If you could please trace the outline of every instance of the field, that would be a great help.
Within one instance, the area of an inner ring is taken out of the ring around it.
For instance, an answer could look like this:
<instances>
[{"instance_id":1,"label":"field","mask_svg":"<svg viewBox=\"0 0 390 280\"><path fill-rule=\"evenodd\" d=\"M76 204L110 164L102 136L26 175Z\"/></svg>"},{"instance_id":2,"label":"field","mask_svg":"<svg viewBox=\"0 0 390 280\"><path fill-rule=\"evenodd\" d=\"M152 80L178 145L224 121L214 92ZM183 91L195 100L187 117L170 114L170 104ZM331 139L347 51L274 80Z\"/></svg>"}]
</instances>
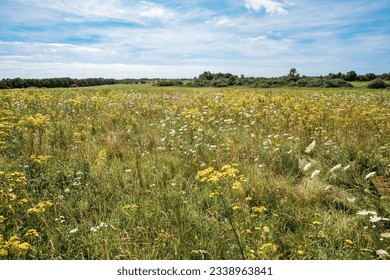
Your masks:
<instances>
[{"instance_id":1,"label":"field","mask_svg":"<svg viewBox=\"0 0 390 280\"><path fill-rule=\"evenodd\" d=\"M0 90L0 259L281 259L390 259L390 92L385 90L349 89L250 89L244 88L212 89L164 88L137 85L71 89Z\"/></svg>"}]
</instances>

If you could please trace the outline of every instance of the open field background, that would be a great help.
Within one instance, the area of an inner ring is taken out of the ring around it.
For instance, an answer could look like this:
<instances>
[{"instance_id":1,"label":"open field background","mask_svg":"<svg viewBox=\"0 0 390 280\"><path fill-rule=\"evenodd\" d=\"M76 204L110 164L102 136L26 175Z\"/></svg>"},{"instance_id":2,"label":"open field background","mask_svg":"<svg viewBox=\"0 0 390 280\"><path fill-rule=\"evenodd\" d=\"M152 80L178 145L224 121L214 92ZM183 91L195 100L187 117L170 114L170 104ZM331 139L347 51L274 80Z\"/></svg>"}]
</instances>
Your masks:
<instances>
[{"instance_id":1,"label":"open field background","mask_svg":"<svg viewBox=\"0 0 390 280\"><path fill-rule=\"evenodd\" d=\"M0 90L0 259L388 259L390 250L390 141L390 92L385 90L349 89L212 89L164 88L145 86L117 86L80 89Z\"/></svg>"}]
</instances>

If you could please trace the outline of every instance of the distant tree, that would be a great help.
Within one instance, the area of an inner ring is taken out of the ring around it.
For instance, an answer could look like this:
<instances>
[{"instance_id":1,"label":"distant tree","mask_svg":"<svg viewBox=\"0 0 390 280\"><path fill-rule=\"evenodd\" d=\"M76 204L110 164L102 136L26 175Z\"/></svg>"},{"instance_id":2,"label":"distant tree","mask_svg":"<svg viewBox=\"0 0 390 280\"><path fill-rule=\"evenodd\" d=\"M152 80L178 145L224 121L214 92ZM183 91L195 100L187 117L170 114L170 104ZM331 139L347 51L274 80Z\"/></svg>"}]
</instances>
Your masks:
<instances>
[{"instance_id":1,"label":"distant tree","mask_svg":"<svg viewBox=\"0 0 390 280\"><path fill-rule=\"evenodd\" d=\"M346 73L344 80L351 82L351 81L355 81L357 80L357 76L358 76L356 72L354 71L350 71Z\"/></svg>"},{"instance_id":2,"label":"distant tree","mask_svg":"<svg viewBox=\"0 0 390 280\"><path fill-rule=\"evenodd\" d=\"M297 68L291 68L287 77L289 81L289 82L294 81L300 80L299 79L300 75L298 73L296 69Z\"/></svg>"}]
</instances>

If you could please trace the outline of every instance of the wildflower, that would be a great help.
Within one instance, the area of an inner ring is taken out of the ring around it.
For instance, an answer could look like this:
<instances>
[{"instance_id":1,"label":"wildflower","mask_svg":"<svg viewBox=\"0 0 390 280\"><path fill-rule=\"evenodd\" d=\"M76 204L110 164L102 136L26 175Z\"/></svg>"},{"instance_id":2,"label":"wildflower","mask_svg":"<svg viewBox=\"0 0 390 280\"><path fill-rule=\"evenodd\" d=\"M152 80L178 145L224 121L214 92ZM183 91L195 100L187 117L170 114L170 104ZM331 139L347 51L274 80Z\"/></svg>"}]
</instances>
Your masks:
<instances>
[{"instance_id":1,"label":"wildflower","mask_svg":"<svg viewBox=\"0 0 390 280\"><path fill-rule=\"evenodd\" d=\"M8 251L4 248L0 248L0 256L2 256L6 257L8 255Z\"/></svg>"},{"instance_id":2,"label":"wildflower","mask_svg":"<svg viewBox=\"0 0 390 280\"><path fill-rule=\"evenodd\" d=\"M247 197L246 196L245 201L251 201L252 199L252 197Z\"/></svg>"},{"instance_id":3,"label":"wildflower","mask_svg":"<svg viewBox=\"0 0 390 280\"><path fill-rule=\"evenodd\" d=\"M380 258L385 258L390 256L390 255L386 250L380 249L376 251L376 253L379 257Z\"/></svg>"},{"instance_id":4,"label":"wildflower","mask_svg":"<svg viewBox=\"0 0 390 280\"><path fill-rule=\"evenodd\" d=\"M270 230L270 228L268 226L264 226L263 229L264 232L268 233Z\"/></svg>"},{"instance_id":5,"label":"wildflower","mask_svg":"<svg viewBox=\"0 0 390 280\"><path fill-rule=\"evenodd\" d=\"M325 234L323 230L319 230L317 233L317 237L321 238L325 237Z\"/></svg>"},{"instance_id":6,"label":"wildflower","mask_svg":"<svg viewBox=\"0 0 390 280\"><path fill-rule=\"evenodd\" d=\"M375 170L374 172L371 172L365 176L365 179L368 179L372 177L376 174Z\"/></svg>"},{"instance_id":7,"label":"wildflower","mask_svg":"<svg viewBox=\"0 0 390 280\"><path fill-rule=\"evenodd\" d=\"M318 221L313 221L312 224L315 225L321 225L322 223Z\"/></svg>"},{"instance_id":8,"label":"wildflower","mask_svg":"<svg viewBox=\"0 0 390 280\"><path fill-rule=\"evenodd\" d=\"M42 165L46 163L47 163L48 159L52 156L36 155L31 155L30 158L34 163L38 165Z\"/></svg>"},{"instance_id":9,"label":"wildflower","mask_svg":"<svg viewBox=\"0 0 390 280\"><path fill-rule=\"evenodd\" d=\"M30 248L30 244L26 242L19 244L15 247L19 250L25 251L28 250Z\"/></svg>"},{"instance_id":10,"label":"wildflower","mask_svg":"<svg viewBox=\"0 0 390 280\"><path fill-rule=\"evenodd\" d=\"M297 253L299 255L303 255L304 253L304 251L302 250L298 250Z\"/></svg>"},{"instance_id":11,"label":"wildflower","mask_svg":"<svg viewBox=\"0 0 390 280\"><path fill-rule=\"evenodd\" d=\"M37 204L37 205L33 207L28 209L27 212L28 213L42 213L46 211L46 208L50 207L54 204L50 201L42 201Z\"/></svg>"},{"instance_id":12,"label":"wildflower","mask_svg":"<svg viewBox=\"0 0 390 280\"><path fill-rule=\"evenodd\" d=\"M242 185L241 182L237 181L236 180L233 184L232 190L233 188L233 190L242 191L243 187L242 189Z\"/></svg>"},{"instance_id":13,"label":"wildflower","mask_svg":"<svg viewBox=\"0 0 390 280\"><path fill-rule=\"evenodd\" d=\"M317 176L320 172L320 170L315 170L311 175L311 177L312 179Z\"/></svg>"},{"instance_id":14,"label":"wildflower","mask_svg":"<svg viewBox=\"0 0 390 280\"><path fill-rule=\"evenodd\" d=\"M121 208L124 210L128 210L132 212L134 212L138 211L139 207L137 204L133 204L129 205L125 205Z\"/></svg>"},{"instance_id":15,"label":"wildflower","mask_svg":"<svg viewBox=\"0 0 390 280\"><path fill-rule=\"evenodd\" d=\"M245 233L246 232L248 234L252 233L251 229L246 229Z\"/></svg>"},{"instance_id":16,"label":"wildflower","mask_svg":"<svg viewBox=\"0 0 390 280\"><path fill-rule=\"evenodd\" d=\"M312 163L310 163L306 164L303 168L303 171L306 171L310 169L312 165Z\"/></svg>"},{"instance_id":17,"label":"wildflower","mask_svg":"<svg viewBox=\"0 0 390 280\"><path fill-rule=\"evenodd\" d=\"M240 206L236 205L235 204L232 208L234 212L235 211L241 208Z\"/></svg>"},{"instance_id":18,"label":"wildflower","mask_svg":"<svg viewBox=\"0 0 390 280\"><path fill-rule=\"evenodd\" d=\"M277 249L276 245L275 245L272 243L265 243L267 244L263 244L260 248L259 250L261 251L265 251L276 252Z\"/></svg>"},{"instance_id":19,"label":"wildflower","mask_svg":"<svg viewBox=\"0 0 390 280\"><path fill-rule=\"evenodd\" d=\"M313 140L313 141L310 145L306 147L305 152L306 153L308 154L312 152L314 149L316 145L316 140Z\"/></svg>"},{"instance_id":20,"label":"wildflower","mask_svg":"<svg viewBox=\"0 0 390 280\"><path fill-rule=\"evenodd\" d=\"M30 229L23 235L28 238L31 237L40 237L40 236L36 229Z\"/></svg>"},{"instance_id":21,"label":"wildflower","mask_svg":"<svg viewBox=\"0 0 390 280\"><path fill-rule=\"evenodd\" d=\"M93 232L95 232L100 228L98 227L92 227L89 229Z\"/></svg>"},{"instance_id":22,"label":"wildflower","mask_svg":"<svg viewBox=\"0 0 390 280\"><path fill-rule=\"evenodd\" d=\"M258 206L260 207L255 206L253 208L252 206L252 211L255 212L260 213L262 213L267 209L263 206Z\"/></svg>"},{"instance_id":23,"label":"wildflower","mask_svg":"<svg viewBox=\"0 0 390 280\"><path fill-rule=\"evenodd\" d=\"M210 193L209 197L212 198L217 196L220 194L217 192L213 192L211 193Z\"/></svg>"},{"instance_id":24,"label":"wildflower","mask_svg":"<svg viewBox=\"0 0 390 280\"><path fill-rule=\"evenodd\" d=\"M104 149L100 151L96 160L97 165L102 165L106 162L107 158L107 151L108 150Z\"/></svg>"},{"instance_id":25,"label":"wildflower","mask_svg":"<svg viewBox=\"0 0 390 280\"><path fill-rule=\"evenodd\" d=\"M353 241L348 239L344 240L344 242L348 245L352 245L353 243Z\"/></svg>"},{"instance_id":26,"label":"wildflower","mask_svg":"<svg viewBox=\"0 0 390 280\"><path fill-rule=\"evenodd\" d=\"M337 170L341 168L342 166L342 164L338 164L336 165L330 169L330 173L331 171L332 173Z\"/></svg>"},{"instance_id":27,"label":"wildflower","mask_svg":"<svg viewBox=\"0 0 390 280\"><path fill-rule=\"evenodd\" d=\"M376 215L374 215L370 217L370 222L374 223L378 222L382 220L384 221L388 221L389 219L387 218L379 217Z\"/></svg>"},{"instance_id":28,"label":"wildflower","mask_svg":"<svg viewBox=\"0 0 390 280\"><path fill-rule=\"evenodd\" d=\"M350 169L351 165L348 165L343 168L345 172L346 171L349 169Z\"/></svg>"},{"instance_id":29,"label":"wildflower","mask_svg":"<svg viewBox=\"0 0 390 280\"><path fill-rule=\"evenodd\" d=\"M199 171L198 172L196 176L196 179L200 180L202 182L206 181L208 176L213 173L214 169L213 167L209 167L203 170Z\"/></svg>"},{"instance_id":30,"label":"wildflower","mask_svg":"<svg viewBox=\"0 0 390 280\"><path fill-rule=\"evenodd\" d=\"M366 216L367 215L372 215L376 216L378 214L374 211L362 210L360 211L359 211L355 214L360 215Z\"/></svg>"},{"instance_id":31,"label":"wildflower","mask_svg":"<svg viewBox=\"0 0 390 280\"><path fill-rule=\"evenodd\" d=\"M75 228L71 230L70 229L69 233L73 234L79 231L78 228Z\"/></svg>"},{"instance_id":32,"label":"wildflower","mask_svg":"<svg viewBox=\"0 0 390 280\"><path fill-rule=\"evenodd\" d=\"M381 233L380 236L383 238L390 238L390 232L383 232L385 233Z\"/></svg>"},{"instance_id":33,"label":"wildflower","mask_svg":"<svg viewBox=\"0 0 390 280\"><path fill-rule=\"evenodd\" d=\"M18 204L23 204L28 202L28 199L24 198L23 198L19 200Z\"/></svg>"}]
</instances>

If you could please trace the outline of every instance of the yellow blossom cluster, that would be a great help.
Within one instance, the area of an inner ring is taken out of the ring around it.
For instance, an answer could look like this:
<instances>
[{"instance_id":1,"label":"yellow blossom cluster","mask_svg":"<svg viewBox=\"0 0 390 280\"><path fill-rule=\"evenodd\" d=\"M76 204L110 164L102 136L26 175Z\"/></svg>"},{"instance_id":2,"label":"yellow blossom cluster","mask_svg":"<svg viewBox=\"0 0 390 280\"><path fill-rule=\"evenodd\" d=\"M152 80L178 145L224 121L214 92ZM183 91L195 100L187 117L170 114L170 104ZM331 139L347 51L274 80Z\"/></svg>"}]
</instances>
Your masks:
<instances>
[{"instance_id":1,"label":"yellow blossom cluster","mask_svg":"<svg viewBox=\"0 0 390 280\"><path fill-rule=\"evenodd\" d=\"M196 178L201 182L209 182L215 184L219 182L224 181L224 182L229 181L231 189L235 190L240 192L243 191L243 183L247 181L244 175L239 175L239 170L237 167L240 165L233 163L235 164L229 164L222 166L220 170L216 170L212 167L209 167L203 170L197 172ZM214 192L209 195L212 197L218 195L218 192Z\"/></svg>"},{"instance_id":2,"label":"yellow blossom cluster","mask_svg":"<svg viewBox=\"0 0 390 280\"><path fill-rule=\"evenodd\" d=\"M9 254L18 255L25 253L31 246L28 242L23 242L20 238L20 237L16 235L12 235L8 240L5 240L3 235L1 233L0 236L0 257L7 257Z\"/></svg>"},{"instance_id":3,"label":"yellow blossom cluster","mask_svg":"<svg viewBox=\"0 0 390 280\"><path fill-rule=\"evenodd\" d=\"M53 202L49 201L41 201L36 205L33 207L32 207L27 210L27 213L42 213L46 211L46 209L52 206L53 206Z\"/></svg>"}]
</instances>

